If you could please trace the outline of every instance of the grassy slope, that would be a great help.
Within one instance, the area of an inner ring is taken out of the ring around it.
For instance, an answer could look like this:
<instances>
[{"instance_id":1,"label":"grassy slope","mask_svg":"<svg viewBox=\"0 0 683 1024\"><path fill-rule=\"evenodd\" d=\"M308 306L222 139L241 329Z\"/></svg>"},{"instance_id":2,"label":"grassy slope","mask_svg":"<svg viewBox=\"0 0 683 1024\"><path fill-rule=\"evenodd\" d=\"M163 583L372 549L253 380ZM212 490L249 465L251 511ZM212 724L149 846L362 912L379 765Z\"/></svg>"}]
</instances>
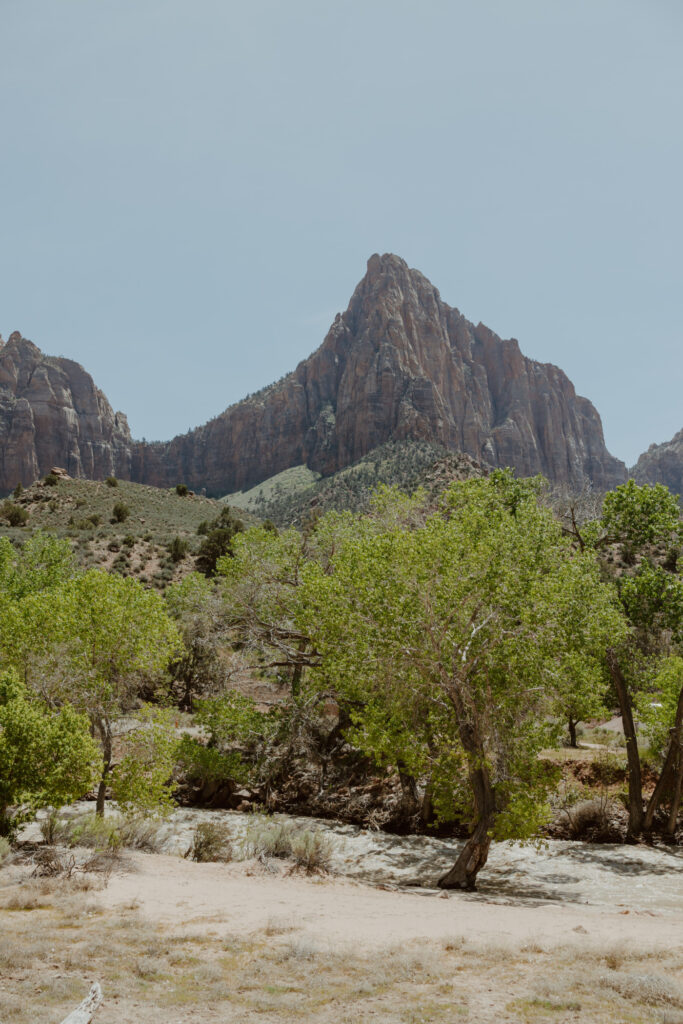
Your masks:
<instances>
[{"instance_id":1,"label":"grassy slope","mask_svg":"<svg viewBox=\"0 0 683 1024\"><path fill-rule=\"evenodd\" d=\"M0 519L0 533L21 544L34 531L42 529L70 539L79 563L85 567L113 568L125 575L132 575L153 586L162 587L172 580L179 578L194 567L193 555L202 540L196 532L200 522L215 519L223 506L217 501L196 495L178 496L176 492L122 481L115 488L97 481L61 479L54 487L36 483L24 492L18 502L29 512L29 520L24 528L11 528ZM175 566L170 559L167 545L177 536L188 541L189 555ZM123 502L130 510L130 516L122 523L111 523L114 504ZM101 516L101 522L95 526L87 518L93 515Z\"/></svg>"}]
</instances>

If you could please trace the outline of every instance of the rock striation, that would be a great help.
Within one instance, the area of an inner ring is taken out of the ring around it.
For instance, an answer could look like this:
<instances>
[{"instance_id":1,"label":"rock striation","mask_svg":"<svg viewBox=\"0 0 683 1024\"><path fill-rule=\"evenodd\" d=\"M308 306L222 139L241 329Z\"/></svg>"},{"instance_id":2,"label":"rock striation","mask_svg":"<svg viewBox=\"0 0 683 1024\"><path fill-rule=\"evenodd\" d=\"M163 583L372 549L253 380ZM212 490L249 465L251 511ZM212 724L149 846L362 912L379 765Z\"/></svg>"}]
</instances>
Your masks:
<instances>
[{"instance_id":1,"label":"rock striation","mask_svg":"<svg viewBox=\"0 0 683 1024\"><path fill-rule=\"evenodd\" d=\"M683 428L670 441L660 444L652 444L645 453L640 456L635 466L631 471L631 475L638 484L652 484L661 483L665 485L675 494L683 495Z\"/></svg>"},{"instance_id":2,"label":"rock striation","mask_svg":"<svg viewBox=\"0 0 683 1024\"><path fill-rule=\"evenodd\" d=\"M14 331L5 344L0 337L0 494L7 492L20 482L26 486L58 465L73 477L102 478L116 472L123 474L130 461L131 436L125 415L114 412L102 392L96 388L92 379L80 365L68 359L47 357L33 343Z\"/></svg>"},{"instance_id":3,"label":"rock striation","mask_svg":"<svg viewBox=\"0 0 683 1024\"><path fill-rule=\"evenodd\" d=\"M516 340L503 340L481 323L476 326L444 302L431 282L394 254L373 255L346 311L337 316L320 348L281 381L231 407L207 424L165 443L131 442L125 417L115 414L83 369L67 360L46 359L33 345L14 335L0 353L0 446L3 456L0 490L30 480L56 462L73 475L100 477L113 472L122 478L159 486L171 486L180 481L215 496L245 490L289 467L305 464L326 476L355 462L386 441L423 440L441 444L491 466L512 466L521 476L542 473L555 483L580 488L588 479L601 491L626 480L625 466L606 451L599 414L588 400L578 395L562 370L524 357Z\"/></svg>"}]
</instances>

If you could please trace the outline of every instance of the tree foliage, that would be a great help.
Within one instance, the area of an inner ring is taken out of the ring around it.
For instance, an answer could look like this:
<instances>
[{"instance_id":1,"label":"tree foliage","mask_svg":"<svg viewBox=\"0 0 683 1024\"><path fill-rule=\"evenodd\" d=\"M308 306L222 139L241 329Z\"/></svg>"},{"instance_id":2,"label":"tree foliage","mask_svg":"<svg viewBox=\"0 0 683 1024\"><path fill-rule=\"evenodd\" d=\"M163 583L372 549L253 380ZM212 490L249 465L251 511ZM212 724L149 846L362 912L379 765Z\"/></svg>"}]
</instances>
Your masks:
<instances>
[{"instance_id":1,"label":"tree foliage","mask_svg":"<svg viewBox=\"0 0 683 1024\"><path fill-rule=\"evenodd\" d=\"M88 719L67 703L57 710L51 710L31 696L25 685L14 672L0 672L0 835L12 835L23 821L32 816L37 808L45 806L59 807L84 794L95 782L100 754L89 733Z\"/></svg>"}]
</instances>

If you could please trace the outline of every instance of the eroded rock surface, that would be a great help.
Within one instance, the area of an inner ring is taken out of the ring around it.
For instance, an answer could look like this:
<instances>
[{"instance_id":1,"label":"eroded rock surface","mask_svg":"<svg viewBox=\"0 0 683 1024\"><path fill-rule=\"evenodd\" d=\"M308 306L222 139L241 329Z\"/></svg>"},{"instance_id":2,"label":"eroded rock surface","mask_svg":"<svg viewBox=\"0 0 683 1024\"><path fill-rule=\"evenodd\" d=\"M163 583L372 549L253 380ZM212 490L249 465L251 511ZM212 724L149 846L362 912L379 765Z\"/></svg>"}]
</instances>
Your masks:
<instances>
[{"instance_id":1,"label":"eroded rock surface","mask_svg":"<svg viewBox=\"0 0 683 1024\"><path fill-rule=\"evenodd\" d=\"M646 452L641 455L632 471L632 475L638 484L652 484L661 483L665 485L675 494L683 494L683 428L669 442L651 445Z\"/></svg>"},{"instance_id":2,"label":"eroded rock surface","mask_svg":"<svg viewBox=\"0 0 683 1024\"><path fill-rule=\"evenodd\" d=\"M73 477L103 478L117 471L123 476L130 461L131 438L126 416L114 412L106 398L83 367L68 359L45 356L33 343L15 331L4 344L0 338L0 493L10 490L20 482L26 486L58 465Z\"/></svg>"},{"instance_id":3,"label":"eroded rock surface","mask_svg":"<svg viewBox=\"0 0 683 1024\"><path fill-rule=\"evenodd\" d=\"M48 465L63 464L71 475L102 476L109 473L156 486L171 486L180 481L215 496L244 490L290 467L305 464L326 476L350 464L389 440L417 439L437 442L491 466L513 466L520 475L542 473L555 483L578 487L589 479L597 489L607 489L626 479L625 466L606 451L599 414L588 400L578 395L562 370L524 357L516 340L503 340L482 324L475 325L442 300L435 286L396 255L374 255L344 314L338 315L319 349L282 380L230 408L207 424L165 443L130 442L125 418L115 414L83 369L67 360L49 359L14 334L0 354L0 435L4 464L0 487L29 482Z\"/></svg>"}]
</instances>

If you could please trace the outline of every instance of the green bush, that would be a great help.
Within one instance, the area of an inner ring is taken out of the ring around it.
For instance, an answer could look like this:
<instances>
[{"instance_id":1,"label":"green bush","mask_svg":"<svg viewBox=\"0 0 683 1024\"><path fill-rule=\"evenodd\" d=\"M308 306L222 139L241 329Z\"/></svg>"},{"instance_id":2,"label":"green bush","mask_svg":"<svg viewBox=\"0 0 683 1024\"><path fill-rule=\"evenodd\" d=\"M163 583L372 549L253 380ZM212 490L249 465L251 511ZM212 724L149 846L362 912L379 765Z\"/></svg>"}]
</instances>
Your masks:
<instances>
[{"instance_id":1,"label":"green bush","mask_svg":"<svg viewBox=\"0 0 683 1024\"><path fill-rule=\"evenodd\" d=\"M128 534L124 537L122 542L125 547L130 548L134 547L136 540L133 535Z\"/></svg>"},{"instance_id":2,"label":"green bush","mask_svg":"<svg viewBox=\"0 0 683 1024\"><path fill-rule=\"evenodd\" d=\"M16 501L24 492L24 487L20 481L16 486L13 492L13 497Z\"/></svg>"},{"instance_id":3,"label":"green bush","mask_svg":"<svg viewBox=\"0 0 683 1024\"><path fill-rule=\"evenodd\" d=\"M26 524L30 515L27 510L7 499L0 507L0 518L4 519L11 527L20 527Z\"/></svg>"},{"instance_id":4,"label":"green bush","mask_svg":"<svg viewBox=\"0 0 683 1024\"><path fill-rule=\"evenodd\" d=\"M112 523L122 523L127 520L130 514L130 508L123 502L117 502L114 506L112 512Z\"/></svg>"},{"instance_id":5,"label":"green bush","mask_svg":"<svg viewBox=\"0 0 683 1024\"><path fill-rule=\"evenodd\" d=\"M171 559L174 564L183 560L187 554L189 548L189 544L187 540L176 536L171 542L168 547L169 554Z\"/></svg>"},{"instance_id":6,"label":"green bush","mask_svg":"<svg viewBox=\"0 0 683 1024\"><path fill-rule=\"evenodd\" d=\"M47 486L57 486L59 479L57 475L53 473L48 473L44 478L43 482Z\"/></svg>"},{"instance_id":7,"label":"green bush","mask_svg":"<svg viewBox=\"0 0 683 1024\"><path fill-rule=\"evenodd\" d=\"M191 736L184 734L181 739L177 753L177 763L189 779L199 783L210 782L225 782L232 781L240 783L247 782L247 772L246 768L237 752L223 753L214 747L207 747Z\"/></svg>"},{"instance_id":8,"label":"green bush","mask_svg":"<svg viewBox=\"0 0 683 1024\"><path fill-rule=\"evenodd\" d=\"M183 497L188 495L188 488L186 484L180 483L176 485L176 494Z\"/></svg>"},{"instance_id":9,"label":"green bush","mask_svg":"<svg viewBox=\"0 0 683 1024\"><path fill-rule=\"evenodd\" d=\"M118 487L118 482L117 478L113 476L109 476L105 481L105 483L108 487L113 488Z\"/></svg>"}]
</instances>

